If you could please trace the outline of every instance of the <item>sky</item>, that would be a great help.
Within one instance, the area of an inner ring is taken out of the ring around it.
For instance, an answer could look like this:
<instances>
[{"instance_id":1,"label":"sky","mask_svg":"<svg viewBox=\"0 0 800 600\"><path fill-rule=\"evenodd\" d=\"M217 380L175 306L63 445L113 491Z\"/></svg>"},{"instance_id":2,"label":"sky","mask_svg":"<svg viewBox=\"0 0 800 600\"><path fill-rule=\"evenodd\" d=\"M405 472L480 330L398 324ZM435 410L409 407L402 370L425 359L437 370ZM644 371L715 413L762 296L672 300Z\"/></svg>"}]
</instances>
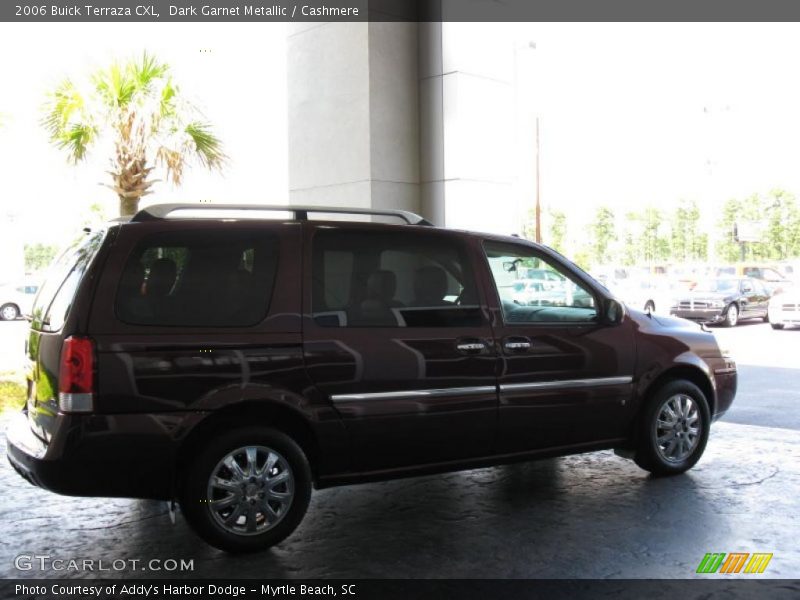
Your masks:
<instances>
[{"instance_id":1,"label":"sky","mask_svg":"<svg viewBox=\"0 0 800 600\"><path fill-rule=\"evenodd\" d=\"M518 85L525 87L529 109L540 114L541 186L544 205L565 208L577 221L589 219L593 207L603 203L624 211L650 203L666 208L681 198L697 199L710 215L725 198L766 192L775 187L800 192L800 80L795 73L800 51L800 24L507 24L508 34L498 37L516 46ZM64 154L52 147L39 123L46 92L65 76L79 77L113 60L139 55L145 48L170 64L181 89L199 106L224 142L230 161L224 176L193 169L180 190L162 182L155 187L158 201L219 200L283 204L288 201L285 25L281 24L173 24L1 24L0 29L0 178L1 241L20 234L31 240L54 240L67 234L92 202L100 202L113 217L117 203L114 193L98 184L107 165L98 154L77 167L66 164ZM7 213L17 215L13 225Z\"/></svg>"},{"instance_id":2,"label":"sky","mask_svg":"<svg viewBox=\"0 0 800 600\"><path fill-rule=\"evenodd\" d=\"M665 207L681 198L694 198L703 205L715 206L728 197L767 192L778 187L800 192L800 80L796 75L800 46L799 24L633 24L542 24L526 26L525 32L536 45L529 60L539 92L541 141L541 175L543 202L581 207L599 202L631 209L646 202Z\"/></svg>"}]
</instances>

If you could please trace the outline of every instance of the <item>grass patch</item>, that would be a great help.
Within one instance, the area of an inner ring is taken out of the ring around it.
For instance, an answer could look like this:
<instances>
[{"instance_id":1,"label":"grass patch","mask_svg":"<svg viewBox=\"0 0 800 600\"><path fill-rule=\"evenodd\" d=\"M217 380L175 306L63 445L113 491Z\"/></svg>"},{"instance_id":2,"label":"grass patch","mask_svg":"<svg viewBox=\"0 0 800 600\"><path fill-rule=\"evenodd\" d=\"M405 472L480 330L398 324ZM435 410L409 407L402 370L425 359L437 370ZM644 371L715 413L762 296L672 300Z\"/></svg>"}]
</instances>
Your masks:
<instances>
[{"instance_id":1,"label":"grass patch","mask_svg":"<svg viewBox=\"0 0 800 600\"><path fill-rule=\"evenodd\" d=\"M26 389L22 384L11 381L0 381L0 413L7 411L15 411L19 410L24 406L26 399Z\"/></svg>"}]
</instances>

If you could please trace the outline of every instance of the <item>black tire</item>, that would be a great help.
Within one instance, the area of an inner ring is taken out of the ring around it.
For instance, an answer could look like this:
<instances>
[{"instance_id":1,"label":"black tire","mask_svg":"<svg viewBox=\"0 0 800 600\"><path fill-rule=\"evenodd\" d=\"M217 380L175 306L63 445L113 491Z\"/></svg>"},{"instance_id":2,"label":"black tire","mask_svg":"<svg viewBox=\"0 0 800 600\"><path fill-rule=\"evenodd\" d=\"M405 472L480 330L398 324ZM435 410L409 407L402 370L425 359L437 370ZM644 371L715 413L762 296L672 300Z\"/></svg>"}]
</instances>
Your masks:
<instances>
[{"instance_id":1,"label":"black tire","mask_svg":"<svg viewBox=\"0 0 800 600\"><path fill-rule=\"evenodd\" d=\"M731 303L727 308L725 312L723 323L724 327L734 327L738 323L739 319L739 306L735 303Z\"/></svg>"},{"instance_id":2,"label":"black tire","mask_svg":"<svg viewBox=\"0 0 800 600\"><path fill-rule=\"evenodd\" d=\"M312 487L311 471L307 458L298 444L290 437L278 430L259 427L245 427L222 433L207 444L189 466L180 491L180 502L182 511L187 521L196 533L212 546L231 553L240 553L261 551L279 543L294 531L305 515L310 499ZM287 508L275 525L260 533L238 533L227 530L216 520L208 500L209 479L224 458L231 452L250 446L257 446L275 451L288 465L293 481L294 494Z\"/></svg>"},{"instance_id":3,"label":"black tire","mask_svg":"<svg viewBox=\"0 0 800 600\"><path fill-rule=\"evenodd\" d=\"M702 391L692 382L685 380L675 380L665 384L652 393L643 409L638 426L638 445L634 459L637 465L657 476L666 476L680 474L693 467L698 461L704 452L708 438L711 418L708 402ZM696 443L687 456L672 460L665 457L659 446L657 428L657 420L662 408L672 399L681 396L688 396L695 404L700 425Z\"/></svg>"},{"instance_id":4,"label":"black tire","mask_svg":"<svg viewBox=\"0 0 800 600\"><path fill-rule=\"evenodd\" d=\"M771 323L771 328L775 330L780 330L784 329L784 324L778 323Z\"/></svg>"},{"instance_id":5,"label":"black tire","mask_svg":"<svg viewBox=\"0 0 800 600\"><path fill-rule=\"evenodd\" d=\"M0 306L0 320L6 320L11 321L15 320L19 317L20 313L19 309L16 305L11 303L8 303Z\"/></svg>"}]
</instances>

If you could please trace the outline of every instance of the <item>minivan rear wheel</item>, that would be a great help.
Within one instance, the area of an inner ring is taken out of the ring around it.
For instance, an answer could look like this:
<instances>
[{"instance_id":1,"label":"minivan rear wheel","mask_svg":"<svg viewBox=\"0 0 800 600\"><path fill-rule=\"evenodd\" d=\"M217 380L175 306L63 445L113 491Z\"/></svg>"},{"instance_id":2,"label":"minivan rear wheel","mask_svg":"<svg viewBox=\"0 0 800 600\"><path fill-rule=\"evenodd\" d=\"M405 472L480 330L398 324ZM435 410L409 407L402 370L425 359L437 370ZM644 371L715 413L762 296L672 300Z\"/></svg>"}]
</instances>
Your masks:
<instances>
[{"instance_id":1,"label":"minivan rear wheel","mask_svg":"<svg viewBox=\"0 0 800 600\"><path fill-rule=\"evenodd\" d=\"M181 508L189 524L206 542L220 549L234 553L259 551L275 545L291 534L301 521L308 507L312 488L310 467L302 449L292 438L274 428L250 428L235 430L221 435L209 443L190 466L181 493Z\"/></svg>"},{"instance_id":2,"label":"minivan rear wheel","mask_svg":"<svg viewBox=\"0 0 800 600\"><path fill-rule=\"evenodd\" d=\"M682 473L693 467L703 454L708 439L710 422L710 412L707 400L702 391L692 382L685 380L676 380L668 383L656 390L645 407L639 425L639 444L634 459L640 467L658 476L671 475Z\"/></svg>"}]
</instances>

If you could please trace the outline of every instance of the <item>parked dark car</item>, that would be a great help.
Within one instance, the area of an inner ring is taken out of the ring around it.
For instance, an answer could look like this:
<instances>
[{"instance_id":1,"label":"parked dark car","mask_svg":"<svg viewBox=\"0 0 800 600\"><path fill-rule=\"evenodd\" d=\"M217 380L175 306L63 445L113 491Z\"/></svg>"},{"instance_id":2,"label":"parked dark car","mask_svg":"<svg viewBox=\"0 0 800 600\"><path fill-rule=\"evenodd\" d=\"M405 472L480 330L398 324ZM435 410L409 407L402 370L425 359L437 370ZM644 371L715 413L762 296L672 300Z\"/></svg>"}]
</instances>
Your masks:
<instances>
[{"instance_id":1,"label":"parked dark car","mask_svg":"<svg viewBox=\"0 0 800 600\"><path fill-rule=\"evenodd\" d=\"M740 320L756 318L768 321L768 309L770 294L762 281L752 278L715 278L700 281L692 290L678 295L670 313L682 318L705 323L720 323L726 326L735 326Z\"/></svg>"},{"instance_id":2,"label":"parked dark car","mask_svg":"<svg viewBox=\"0 0 800 600\"><path fill-rule=\"evenodd\" d=\"M325 213L359 213L364 211L292 207L293 219L241 218L250 206L160 205L82 236L62 257L37 299L27 344L29 401L8 429L8 456L15 469L32 483L62 494L178 500L187 521L208 543L229 551L254 551L278 543L295 529L307 509L312 488L477 467L612 448L658 476L685 472L702 457L712 421L725 413L734 399L737 378L735 362L721 353L713 334L688 321L630 311L575 265L546 247L515 238L435 228L411 213L386 210L375 215L406 220L405 225L324 220ZM515 280L526 276L521 267L549 269L563 276L562 299L546 306L522 306L512 301ZM187 209L226 211L227 218L188 218Z\"/></svg>"}]
</instances>

